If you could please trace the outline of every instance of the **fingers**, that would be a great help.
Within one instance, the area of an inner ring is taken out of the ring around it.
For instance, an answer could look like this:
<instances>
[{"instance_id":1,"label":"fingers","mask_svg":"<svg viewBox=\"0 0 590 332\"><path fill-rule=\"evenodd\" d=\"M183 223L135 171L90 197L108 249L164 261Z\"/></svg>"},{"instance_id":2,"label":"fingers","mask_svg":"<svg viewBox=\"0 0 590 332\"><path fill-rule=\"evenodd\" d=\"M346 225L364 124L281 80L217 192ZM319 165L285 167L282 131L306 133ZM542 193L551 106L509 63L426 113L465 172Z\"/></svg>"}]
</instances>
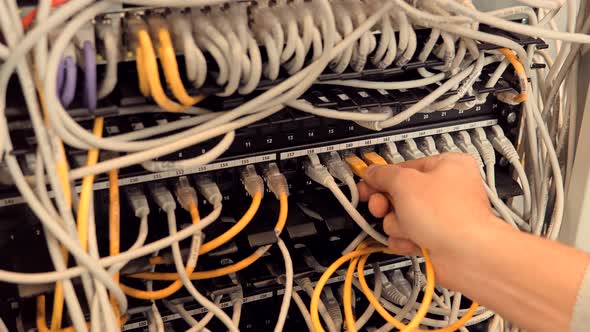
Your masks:
<instances>
[{"instance_id":1,"label":"fingers","mask_svg":"<svg viewBox=\"0 0 590 332\"><path fill-rule=\"evenodd\" d=\"M390 192L395 185L399 180L399 173L403 168L399 166L395 165L379 166L371 165L366 171L364 179L370 187L374 189L379 192Z\"/></svg>"},{"instance_id":2,"label":"fingers","mask_svg":"<svg viewBox=\"0 0 590 332\"><path fill-rule=\"evenodd\" d=\"M394 252L399 255L406 256L416 256L422 254L419 248L416 244L411 241L406 239L402 239L390 238L388 242L389 242L389 248Z\"/></svg>"},{"instance_id":3,"label":"fingers","mask_svg":"<svg viewBox=\"0 0 590 332\"><path fill-rule=\"evenodd\" d=\"M398 219L395 213L391 212L387 214L383 220L383 228L385 233L391 238L391 237L398 238L407 238L406 234L404 234L401 230L400 224Z\"/></svg>"},{"instance_id":4,"label":"fingers","mask_svg":"<svg viewBox=\"0 0 590 332\"><path fill-rule=\"evenodd\" d=\"M375 193L370 196L368 203L368 208L372 215L378 218L384 218L390 210L390 204L388 199L384 195L379 193Z\"/></svg>"},{"instance_id":5,"label":"fingers","mask_svg":"<svg viewBox=\"0 0 590 332\"><path fill-rule=\"evenodd\" d=\"M434 168L445 158L445 154L438 155L417 159L406 161L397 165L401 166L400 167L413 169L417 170L421 172L428 172Z\"/></svg>"},{"instance_id":6,"label":"fingers","mask_svg":"<svg viewBox=\"0 0 590 332\"><path fill-rule=\"evenodd\" d=\"M371 188L368 184L363 181L364 182L359 182L357 185L359 193L359 197L360 201L365 202L367 202L370 198L370 196L378 192L373 188Z\"/></svg>"}]
</instances>

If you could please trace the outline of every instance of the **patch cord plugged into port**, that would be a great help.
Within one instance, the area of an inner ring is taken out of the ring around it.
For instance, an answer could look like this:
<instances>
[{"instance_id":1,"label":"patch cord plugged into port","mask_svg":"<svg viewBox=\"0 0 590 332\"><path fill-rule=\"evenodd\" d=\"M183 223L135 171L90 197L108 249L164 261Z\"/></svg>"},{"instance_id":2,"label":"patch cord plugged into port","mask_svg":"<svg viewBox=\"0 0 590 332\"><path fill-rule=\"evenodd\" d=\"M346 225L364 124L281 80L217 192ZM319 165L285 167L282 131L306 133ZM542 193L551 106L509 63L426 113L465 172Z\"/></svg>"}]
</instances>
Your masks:
<instances>
[{"instance_id":1,"label":"patch cord plugged into port","mask_svg":"<svg viewBox=\"0 0 590 332\"><path fill-rule=\"evenodd\" d=\"M179 176L212 172L244 166L244 165L265 163L273 161L283 162L287 160L300 157L305 156L309 153L321 153L366 147L400 141L411 138L439 135L445 133L449 133L468 129L493 126L497 124L498 120L492 119L473 122L462 121L455 124L443 127L438 127L433 125L427 126L420 130L394 130L400 134L387 135L387 132L383 133L364 135L357 140L351 140L341 139L342 143L326 145L317 143L309 147L298 150L292 150L285 147L286 152L267 153L243 158L225 160L181 170L174 170L162 172L152 173L136 176L127 176L121 175L119 182L119 186L126 186L179 177ZM20 204L24 201L18 197L10 197L6 198L0 198L0 207ZM97 180L93 185L94 190L103 190L108 188L108 181ZM75 187L79 190L81 187Z\"/></svg>"}]
</instances>

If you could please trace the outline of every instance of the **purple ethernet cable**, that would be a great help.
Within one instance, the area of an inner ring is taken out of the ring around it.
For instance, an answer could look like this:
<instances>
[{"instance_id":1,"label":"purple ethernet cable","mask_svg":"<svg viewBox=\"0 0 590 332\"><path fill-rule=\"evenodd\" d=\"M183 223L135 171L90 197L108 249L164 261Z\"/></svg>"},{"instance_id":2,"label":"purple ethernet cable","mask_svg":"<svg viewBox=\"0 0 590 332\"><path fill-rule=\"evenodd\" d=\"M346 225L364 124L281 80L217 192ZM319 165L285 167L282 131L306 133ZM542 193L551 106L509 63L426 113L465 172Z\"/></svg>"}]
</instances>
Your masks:
<instances>
[{"instance_id":1,"label":"purple ethernet cable","mask_svg":"<svg viewBox=\"0 0 590 332\"><path fill-rule=\"evenodd\" d=\"M97 78L96 57L96 53L94 47L90 41L85 41L83 45L84 62L85 80L85 100L88 108L91 113L95 113L97 106L97 92L98 94L97 85Z\"/></svg>"},{"instance_id":2,"label":"purple ethernet cable","mask_svg":"<svg viewBox=\"0 0 590 332\"><path fill-rule=\"evenodd\" d=\"M65 109L71 104L74 99L76 91L77 71L77 67L74 58L69 56L64 59L65 67L65 80L64 85L60 99Z\"/></svg>"}]
</instances>

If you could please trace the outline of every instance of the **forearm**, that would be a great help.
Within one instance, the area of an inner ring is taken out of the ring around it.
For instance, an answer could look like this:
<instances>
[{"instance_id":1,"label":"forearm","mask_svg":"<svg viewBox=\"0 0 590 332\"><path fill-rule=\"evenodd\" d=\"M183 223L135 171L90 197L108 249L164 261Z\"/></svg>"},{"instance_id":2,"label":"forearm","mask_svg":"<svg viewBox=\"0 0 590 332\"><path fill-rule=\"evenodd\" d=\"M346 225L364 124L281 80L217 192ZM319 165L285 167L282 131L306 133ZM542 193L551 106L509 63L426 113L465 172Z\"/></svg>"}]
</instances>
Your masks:
<instances>
[{"instance_id":1,"label":"forearm","mask_svg":"<svg viewBox=\"0 0 590 332\"><path fill-rule=\"evenodd\" d=\"M454 259L441 264L442 274L448 277L448 283L451 288L458 290L526 330L533 331L568 331L576 296L590 257L588 254L560 244L516 231L495 219L485 230L474 231L470 237L459 242Z\"/></svg>"}]
</instances>

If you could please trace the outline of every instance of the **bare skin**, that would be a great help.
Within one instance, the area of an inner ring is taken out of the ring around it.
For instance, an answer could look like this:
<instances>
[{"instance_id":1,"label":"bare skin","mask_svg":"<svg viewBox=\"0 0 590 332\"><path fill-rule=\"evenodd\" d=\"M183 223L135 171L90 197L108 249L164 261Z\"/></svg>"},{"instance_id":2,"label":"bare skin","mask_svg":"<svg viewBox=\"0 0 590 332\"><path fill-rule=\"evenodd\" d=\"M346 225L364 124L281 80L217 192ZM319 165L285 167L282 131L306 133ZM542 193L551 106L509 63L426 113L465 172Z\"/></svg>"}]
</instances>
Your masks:
<instances>
[{"instance_id":1,"label":"bare skin","mask_svg":"<svg viewBox=\"0 0 590 332\"><path fill-rule=\"evenodd\" d=\"M443 154L438 156L387 166L372 166L367 172L365 182L359 184L360 199L369 203L369 209L374 216L383 218L384 230L389 236L390 248L403 255L419 255L418 245L430 250L438 283L448 288L459 291L528 331L568 331L579 287L590 258L588 254L561 244L517 231L495 216L485 193L477 164L470 156L459 154ZM394 209L382 192L392 195Z\"/></svg>"}]
</instances>

